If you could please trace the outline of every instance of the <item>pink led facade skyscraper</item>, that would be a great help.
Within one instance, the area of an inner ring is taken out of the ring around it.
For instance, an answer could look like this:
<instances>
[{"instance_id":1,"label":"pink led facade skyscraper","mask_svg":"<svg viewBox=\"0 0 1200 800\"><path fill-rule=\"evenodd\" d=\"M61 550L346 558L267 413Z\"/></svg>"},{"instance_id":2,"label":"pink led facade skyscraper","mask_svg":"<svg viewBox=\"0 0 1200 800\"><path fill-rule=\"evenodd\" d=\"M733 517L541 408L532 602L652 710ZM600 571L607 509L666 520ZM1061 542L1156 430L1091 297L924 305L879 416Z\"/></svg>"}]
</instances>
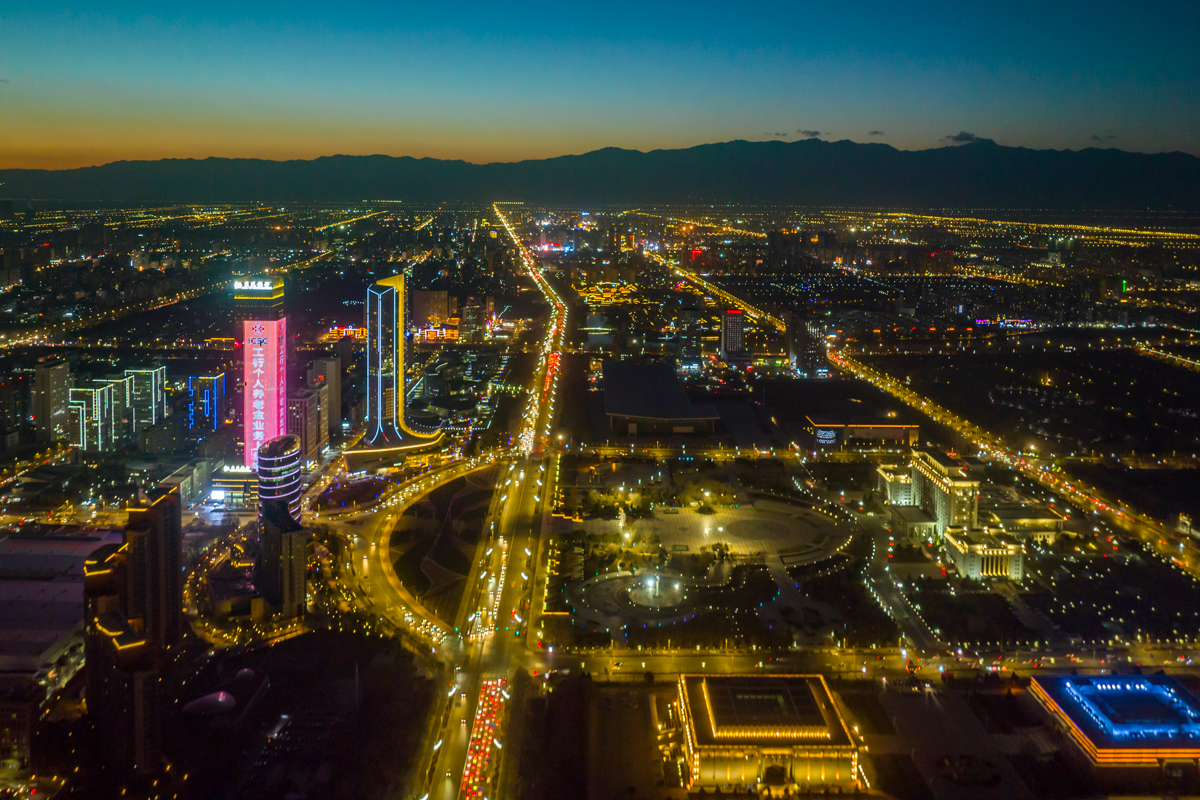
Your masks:
<instances>
[{"instance_id":1,"label":"pink led facade skyscraper","mask_svg":"<svg viewBox=\"0 0 1200 800\"><path fill-rule=\"evenodd\" d=\"M254 320L244 321L244 383L245 465L257 469L257 453L262 444L286 433L286 318L273 321Z\"/></svg>"},{"instance_id":2,"label":"pink led facade skyscraper","mask_svg":"<svg viewBox=\"0 0 1200 800\"><path fill-rule=\"evenodd\" d=\"M235 281L233 286L237 317L241 323L241 337L244 362L243 373L244 405L243 409L244 465L256 470L259 449L263 444L287 433L287 388L286 384L287 346L286 320L282 312L284 286L282 279L276 277L263 280Z\"/></svg>"}]
</instances>

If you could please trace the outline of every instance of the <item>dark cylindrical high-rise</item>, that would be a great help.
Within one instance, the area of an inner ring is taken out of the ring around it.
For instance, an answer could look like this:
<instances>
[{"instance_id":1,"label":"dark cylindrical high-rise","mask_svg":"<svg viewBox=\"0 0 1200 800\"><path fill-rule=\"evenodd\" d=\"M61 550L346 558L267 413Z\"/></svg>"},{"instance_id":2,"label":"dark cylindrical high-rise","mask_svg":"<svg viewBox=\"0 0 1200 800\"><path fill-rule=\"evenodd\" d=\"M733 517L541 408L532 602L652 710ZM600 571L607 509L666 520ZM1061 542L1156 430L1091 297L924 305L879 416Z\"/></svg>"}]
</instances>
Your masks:
<instances>
[{"instance_id":1,"label":"dark cylindrical high-rise","mask_svg":"<svg viewBox=\"0 0 1200 800\"><path fill-rule=\"evenodd\" d=\"M260 512L265 501L276 500L285 501L292 516L297 522L300 518L302 487L301 462L302 457L300 437L289 434L271 440L263 444L258 450L258 491Z\"/></svg>"}]
</instances>

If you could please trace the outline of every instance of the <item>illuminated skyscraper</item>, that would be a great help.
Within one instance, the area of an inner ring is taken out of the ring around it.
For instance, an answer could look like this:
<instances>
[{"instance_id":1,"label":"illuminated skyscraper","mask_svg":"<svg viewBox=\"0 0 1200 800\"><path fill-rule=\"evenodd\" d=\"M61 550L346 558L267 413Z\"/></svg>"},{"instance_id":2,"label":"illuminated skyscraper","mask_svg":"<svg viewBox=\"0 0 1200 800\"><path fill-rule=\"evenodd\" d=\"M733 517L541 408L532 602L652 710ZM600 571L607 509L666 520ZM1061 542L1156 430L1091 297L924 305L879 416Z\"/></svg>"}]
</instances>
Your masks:
<instances>
[{"instance_id":1,"label":"illuminated skyscraper","mask_svg":"<svg viewBox=\"0 0 1200 800\"><path fill-rule=\"evenodd\" d=\"M302 464L301 441L299 436L288 434L273 439L264 444L257 455L258 493L261 515L264 503L275 500L285 503L293 519L299 519L301 512L302 478Z\"/></svg>"},{"instance_id":2,"label":"illuminated skyscraper","mask_svg":"<svg viewBox=\"0 0 1200 800\"><path fill-rule=\"evenodd\" d=\"M238 316L242 318L242 333L244 368L244 465L257 469L258 450L264 444L286 433L287 410L286 367L287 342L286 319L282 315L283 283L281 277L264 280L234 282L234 296Z\"/></svg>"},{"instance_id":3,"label":"illuminated skyscraper","mask_svg":"<svg viewBox=\"0 0 1200 800\"><path fill-rule=\"evenodd\" d=\"M739 309L727 309L721 317L721 358L726 359L732 356L743 354L745 349L744 336L744 313Z\"/></svg>"},{"instance_id":4,"label":"illuminated skyscraper","mask_svg":"<svg viewBox=\"0 0 1200 800\"><path fill-rule=\"evenodd\" d=\"M71 413L70 443L83 451L92 452L107 452L114 449L116 440L115 430L113 387L107 384L102 384L91 387L72 387L69 391L69 409Z\"/></svg>"},{"instance_id":5,"label":"illuminated skyscraper","mask_svg":"<svg viewBox=\"0 0 1200 800\"><path fill-rule=\"evenodd\" d=\"M39 362L36 367L32 397L32 412L39 442L57 442L69 440L71 435L69 404L70 378L70 368L68 362L58 359Z\"/></svg>"},{"instance_id":6,"label":"illuminated skyscraper","mask_svg":"<svg viewBox=\"0 0 1200 800\"><path fill-rule=\"evenodd\" d=\"M342 417L341 404L341 396L342 360L336 357L316 359L312 361L307 373L308 383L308 388L316 390L321 383L328 387L328 404L324 408L324 416L329 434L335 435L340 434Z\"/></svg>"},{"instance_id":7,"label":"illuminated skyscraper","mask_svg":"<svg viewBox=\"0 0 1200 800\"><path fill-rule=\"evenodd\" d=\"M366 441L373 444L402 439L402 432L405 382L404 359L405 312L406 308L405 279L402 274L381 280L368 288L366 305L367 327L367 397L368 403Z\"/></svg>"},{"instance_id":8,"label":"illuminated skyscraper","mask_svg":"<svg viewBox=\"0 0 1200 800\"><path fill-rule=\"evenodd\" d=\"M383 279L368 288L366 306L367 409L363 445L357 451L360 455L382 453L386 451L408 451L429 446L440 440L441 433L423 434L411 429L405 419L405 345L407 310L405 291L405 278L402 274Z\"/></svg>"}]
</instances>

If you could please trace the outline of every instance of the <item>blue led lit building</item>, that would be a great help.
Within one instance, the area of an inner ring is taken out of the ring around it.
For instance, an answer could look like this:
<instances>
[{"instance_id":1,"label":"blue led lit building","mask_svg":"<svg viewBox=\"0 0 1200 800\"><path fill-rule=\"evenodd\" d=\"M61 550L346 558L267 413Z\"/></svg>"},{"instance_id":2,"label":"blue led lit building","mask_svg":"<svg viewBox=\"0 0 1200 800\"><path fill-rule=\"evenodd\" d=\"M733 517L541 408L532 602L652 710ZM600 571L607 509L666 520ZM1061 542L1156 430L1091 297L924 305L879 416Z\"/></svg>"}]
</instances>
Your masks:
<instances>
[{"instance_id":1,"label":"blue led lit building","mask_svg":"<svg viewBox=\"0 0 1200 800\"><path fill-rule=\"evenodd\" d=\"M1171 677L1164 675L1101 675L1071 676L1037 676L1031 679L1030 692L1092 767L1109 774L1134 770L1159 769L1170 774L1183 768L1193 775L1200 761L1200 700Z\"/></svg>"},{"instance_id":2,"label":"blue led lit building","mask_svg":"<svg viewBox=\"0 0 1200 800\"><path fill-rule=\"evenodd\" d=\"M346 457L348 465L378 464L433 447L442 440L441 431L419 431L410 426L405 417L405 354L407 339L407 302L404 274L384 278L368 288L366 303L367 410L362 445Z\"/></svg>"},{"instance_id":3,"label":"blue led lit building","mask_svg":"<svg viewBox=\"0 0 1200 800\"><path fill-rule=\"evenodd\" d=\"M225 416L225 377L223 373L208 376L190 376L188 380L188 429L196 429L217 431Z\"/></svg>"}]
</instances>

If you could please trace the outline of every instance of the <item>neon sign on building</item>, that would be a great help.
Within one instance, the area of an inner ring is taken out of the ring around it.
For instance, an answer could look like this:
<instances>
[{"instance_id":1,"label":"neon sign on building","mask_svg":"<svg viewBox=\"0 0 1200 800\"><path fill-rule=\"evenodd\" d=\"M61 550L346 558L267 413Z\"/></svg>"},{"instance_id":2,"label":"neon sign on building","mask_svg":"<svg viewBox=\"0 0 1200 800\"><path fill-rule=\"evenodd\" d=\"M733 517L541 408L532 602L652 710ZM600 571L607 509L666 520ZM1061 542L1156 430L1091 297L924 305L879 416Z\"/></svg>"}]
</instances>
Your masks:
<instances>
[{"instance_id":1,"label":"neon sign on building","mask_svg":"<svg viewBox=\"0 0 1200 800\"><path fill-rule=\"evenodd\" d=\"M244 465L253 469L257 467L257 453L261 445L286 433L286 319L273 320L248 320L244 322L244 420L245 440Z\"/></svg>"}]
</instances>

